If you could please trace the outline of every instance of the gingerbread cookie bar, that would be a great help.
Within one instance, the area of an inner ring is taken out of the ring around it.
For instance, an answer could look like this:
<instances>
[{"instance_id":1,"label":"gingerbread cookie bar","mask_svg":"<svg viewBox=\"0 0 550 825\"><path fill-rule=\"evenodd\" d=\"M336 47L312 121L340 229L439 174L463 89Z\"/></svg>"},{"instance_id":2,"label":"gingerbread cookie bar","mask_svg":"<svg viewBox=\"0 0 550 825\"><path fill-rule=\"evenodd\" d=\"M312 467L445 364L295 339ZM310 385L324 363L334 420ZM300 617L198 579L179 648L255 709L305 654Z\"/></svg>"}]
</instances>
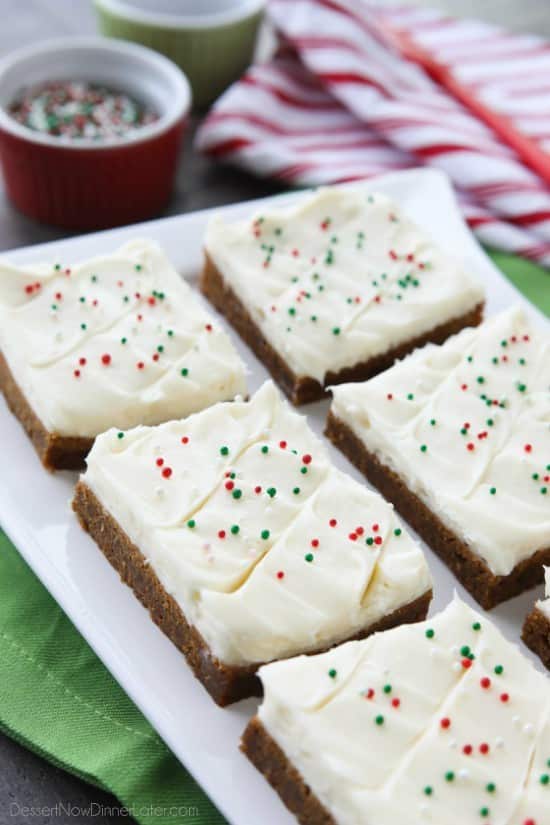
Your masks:
<instances>
[{"instance_id":1,"label":"gingerbread cookie bar","mask_svg":"<svg viewBox=\"0 0 550 825\"><path fill-rule=\"evenodd\" d=\"M244 221L232 224L215 217L208 227L205 244L206 261L201 282L202 290L220 312L224 314L294 403L299 404L322 398L328 386L348 381L362 381L390 366L399 358L428 341L441 342L464 327L481 322L484 297L481 286L425 234L387 196L368 194L363 187L331 187L304 196L298 205L288 209L267 209Z\"/></svg>"},{"instance_id":2,"label":"gingerbread cookie bar","mask_svg":"<svg viewBox=\"0 0 550 825\"><path fill-rule=\"evenodd\" d=\"M229 399L245 392L244 367L226 334L213 321L155 243L135 240L108 256L95 258L71 268L61 264L24 268L0 264L0 385L9 406L25 428L44 464L50 469L79 469L96 436L113 425L122 429L140 424L153 424L190 414L218 401Z\"/></svg>"},{"instance_id":3,"label":"gingerbread cookie bar","mask_svg":"<svg viewBox=\"0 0 550 825\"><path fill-rule=\"evenodd\" d=\"M522 638L526 645L538 655L546 668L550 669L550 567L545 567L546 591L546 598L537 601L533 609L528 615L524 623L522 634Z\"/></svg>"},{"instance_id":4,"label":"gingerbread cookie bar","mask_svg":"<svg viewBox=\"0 0 550 825\"><path fill-rule=\"evenodd\" d=\"M260 670L265 699L243 735L242 749L303 825L477 825L484 823L515 825L546 825L550 820L550 684L490 622L456 598L447 608L427 622L396 628L361 641L344 644L326 653L267 665Z\"/></svg>"},{"instance_id":5,"label":"gingerbread cookie bar","mask_svg":"<svg viewBox=\"0 0 550 825\"><path fill-rule=\"evenodd\" d=\"M186 656L197 677L221 706L259 691L256 670L262 663L302 653L324 650L343 640L425 616L431 596L431 580L422 551L402 527L387 502L332 467L321 441L309 430L305 420L284 402L272 383L267 383L247 402L221 403L181 421L123 431L111 430L98 437L88 457L87 470L77 486L73 507L81 522L160 627Z\"/></svg>"},{"instance_id":6,"label":"gingerbread cookie bar","mask_svg":"<svg viewBox=\"0 0 550 825\"><path fill-rule=\"evenodd\" d=\"M336 387L327 426L327 435L385 496L443 560L486 610L542 581L543 563L550 563L550 337L530 325L521 309L512 309L487 320L481 327L465 330L441 346L426 346L374 379L364 383Z\"/></svg>"}]
</instances>

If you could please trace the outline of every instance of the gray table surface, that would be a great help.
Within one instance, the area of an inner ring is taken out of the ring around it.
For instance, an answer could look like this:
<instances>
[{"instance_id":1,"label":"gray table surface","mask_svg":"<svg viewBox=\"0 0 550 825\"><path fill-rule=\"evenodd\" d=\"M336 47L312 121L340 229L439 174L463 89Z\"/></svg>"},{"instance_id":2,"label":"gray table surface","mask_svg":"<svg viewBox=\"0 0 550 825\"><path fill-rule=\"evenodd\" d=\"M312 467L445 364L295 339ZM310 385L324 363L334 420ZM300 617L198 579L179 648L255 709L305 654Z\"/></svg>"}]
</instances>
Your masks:
<instances>
[{"instance_id":1,"label":"gray table surface","mask_svg":"<svg viewBox=\"0 0 550 825\"><path fill-rule=\"evenodd\" d=\"M106 807L117 805L114 799L56 768L0 734L0 825L22 825L31 821L35 825L89 824L106 825L120 818L116 816L100 815L91 818L83 812L93 802ZM95 20L93 10L88 0L0 0L0 56L12 49L50 37L95 33ZM174 214L270 194L278 189L273 183L259 181L246 174L217 166L192 153L192 139L196 118L186 140L173 199L164 214ZM474 15L505 24L515 29L550 35L550 3L546 0L408 0L412 3L444 8L455 14ZM67 234L53 228L39 225L17 212L6 200L0 178L0 251L61 238ZM55 806L60 803L70 804L84 813L69 816L55 813ZM25 806L44 810L30 817L20 810Z\"/></svg>"}]
</instances>

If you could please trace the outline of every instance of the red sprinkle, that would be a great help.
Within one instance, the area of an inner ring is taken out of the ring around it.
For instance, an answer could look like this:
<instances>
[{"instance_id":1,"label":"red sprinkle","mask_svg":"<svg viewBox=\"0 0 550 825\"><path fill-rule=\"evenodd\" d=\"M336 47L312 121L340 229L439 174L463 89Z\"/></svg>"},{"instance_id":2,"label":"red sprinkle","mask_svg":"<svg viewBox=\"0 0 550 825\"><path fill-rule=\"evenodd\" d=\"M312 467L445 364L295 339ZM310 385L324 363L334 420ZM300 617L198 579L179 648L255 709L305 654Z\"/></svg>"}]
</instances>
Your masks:
<instances>
[{"instance_id":1,"label":"red sprinkle","mask_svg":"<svg viewBox=\"0 0 550 825\"><path fill-rule=\"evenodd\" d=\"M211 332L213 328L211 324L209 323L205 325L205 328L207 332Z\"/></svg>"},{"instance_id":2,"label":"red sprinkle","mask_svg":"<svg viewBox=\"0 0 550 825\"><path fill-rule=\"evenodd\" d=\"M526 453L530 453L532 450L532 445L530 444L526 444L524 447L524 449Z\"/></svg>"},{"instance_id":3,"label":"red sprinkle","mask_svg":"<svg viewBox=\"0 0 550 825\"><path fill-rule=\"evenodd\" d=\"M280 580L284 578L284 572L282 571L278 571L277 574L277 578Z\"/></svg>"},{"instance_id":4,"label":"red sprinkle","mask_svg":"<svg viewBox=\"0 0 550 825\"><path fill-rule=\"evenodd\" d=\"M501 693L500 700L501 702L506 703L509 701L509 694L507 693L503 693L502 695Z\"/></svg>"},{"instance_id":5,"label":"red sprinkle","mask_svg":"<svg viewBox=\"0 0 550 825\"><path fill-rule=\"evenodd\" d=\"M378 532L379 530L379 525L380 524L376 523L372 525L372 528L373 532Z\"/></svg>"},{"instance_id":6,"label":"red sprinkle","mask_svg":"<svg viewBox=\"0 0 550 825\"><path fill-rule=\"evenodd\" d=\"M475 448L475 447L474 443L470 442L467 444L467 448L469 451L473 451Z\"/></svg>"},{"instance_id":7,"label":"red sprinkle","mask_svg":"<svg viewBox=\"0 0 550 825\"><path fill-rule=\"evenodd\" d=\"M462 660L462 667L467 670L468 669L471 667L472 663L470 659L466 658L465 658L463 659Z\"/></svg>"},{"instance_id":8,"label":"red sprinkle","mask_svg":"<svg viewBox=\"0 0 550 825\"><path fill-rule=\"evenodd\" d=\"M79 360L79 364L82 366L86 365L86 358L82 357Z\"/></svg>"},{"instance_id":9,"label":"red sprinkle","mask_svg":"<svg viewBox=\"0 0 550 825\"><path fill-rule=\"evenodd\" d=\"M144 363L140 361L140 362L137 363L137 369L141 369L140 370L144 369Z\"/></svg>"},{"instance_id":10,"label":"red sprinkle","mask_svg":"<svg viewBox=\"0 0 550 825\"><path fill-rule=\"evenodd\" d=\"M101 358L102 363L107 366L108 365L111 363L111 356L108 354L103 354Z\"/></svg>"},{"instance_id":11,"label":"red sprinkle","mask_svg":"<svg viewBox=\"0 0 550 825\"><path fill-rule=\"evenodd\" d=\"M466 755L471 755L473 749L471 745L465 745L463 748L463 753Z\"/></svg>"},{"instance_id":12,"label":"red sprinkle","mask_svg":"<svg viewBox=\"0 0 550 825\"><path fill-rule=\"evenodd\" d=\"M80 378L80 370L74 370L74 377L78 378L79 376Z\"/></svg>"},{"instance_id":13,"label":"red sprinkle","mask_svg":"<svg viewBox=\"0 0 550 825\"><path fill-rule=\"evenodd\" d=\"M337 526L337 520L333 518L329 520L329 526L334 528L335 527Z\"/></svg>"},{"instance_id":14,"label":"red sprinkle","mask_svg":"<svg viewBox=\"0 0 550 825\"><path fill-rule=\"evenodd\" d=\"M181 439L181 443L183 444L187 444L189 442L189 438L187 436L183 436Z\"/></svg>"},{"instance_id":15,"label":"red sprinkle","mask_svg":"<svg viewBox=\"0 0 550 825\"><path fill-rule=\"evenodd\" d=\"M159 457L159 458L156 459L156 464L159 468L160 467L164 464L164 459Z\"/></svg>"},{"instance_id":16,"label":"red sprinkle","mask_svg":"<svg viewBox=\"0 0 550 825\"><path fill-rule=\"evenodd\" d=\"M254 491L256 494L260 494L262 491L262 489L260 485L256 486Z\"/></svg>"},{"instance_id":17,"label":"red sprinkle","mask_svg":"<svg viewBox=\"0 0 550 825\"><path fill-rule=\"evenodd\" d=\"M399 707L401 703L399 698L394 698L391 703L394 708L399 708Z\"/></svg>"},{"instance_id":18,"label":"red sprinkle","mask_svg":"<svg viewBox=\"0 0 550 825\"><path fill-rule=\"evenodd\" d=\"M283 440L279 442L279 446L281 449L285 449L287 446L287 442Z\"/></svg>"},{"instance_id":19,"label":"red sprinkle","mask_svg":"<svg viewBox=\"0 0 550 825\"><path fill-rule=\"evenodd\" d=\"M306 454L302 457L302 461L305 465L309 465L311 463L312 459L311 455L307 454Z\"/></svg>"},{"instance_id":20,"label":"red sprinkle","mask_svg":"<svg viewBox=\"0 0 550 825\"><path fill-rule=\"evenodd\" d=\"M491 681L488 677L484 677L480 680L480 684L483 689L489 689L491 685Z\"/></svg>"},{"instance_id":21,"label":"red sprinkle","mask_svg":"<svg viewBox=\"0 0 550 825\"><path fill-rule=\"evenodd\" d=\"M482 743L479 748L480 752L485 755L489 753L490 748L488 744L486 743Z\"/></svg>"},{"instance_id":22,"label":"red sprinkle","mask_svg":"<svg viewBox=\"0 0 550 825\"><path fill-rule=\"evenodd\" d=\"M162 476L165 478L169 478L172 474L172 469L169 467L165 467L162 471Z\"/></svg>"},{"instance_id":23,"label":"red sprinkle","mask_svg":"<svg viewBox=\"0 0 550 825\"><path fill-rule=\"evenodd\" d=\"M374 543L377 545L381 545L382 543L382 537L380 536L376 536L374 539Z\"/></svg>"},{"instance_id":24,"label":"red sprinkle","mask_svg":"<svg viewBox=\"0 0 550 825\"><path fill-rule=\"evenodd\" d=\"M220 539L224 539L226 535L226 534L225 530L219 530L218 532L218 536Z\"/></svg>"},{"instance_id":25,"label":"red sprinkle","mask_svg":"<svg viewBox=\"0 0 550 825\"><path fill-rule=\"evenodd\" d=\"M393 395L392 393L388 393L387 396L387 400L393 400Z\"/></svg>"},{"instance_id":26,"label":"red sprinkle","mask_svg":"<svg viewBox=\"0 0 550 825\"><path fill-rule=\"evenodd\" d=\"M233 490L234 486L235 486L233 481L230 480L225 483L225 488L229 491Z\"/></svg>"},{"instance_id":27,"label":"red sprinkle","mask_svg":"<svg viewBox=\"0 0 550 825\"><path fill-rule=\"evenodd\" d=\"M374 689L370 688L369 688L366 694L366 698L368 699L372 699L374 697L375 693Z\"/></svg>"},{"instance_id":28,"label":"red sprinkle","mask_svg":"<svg viewBox=\"0 0 550 825\"><path fill-rule=\"evenodd\" d=\"M311 540L311 546L315 548L317 548L319 545L319 540L315 538Z\"/></svg>"},{"instance_id":29,"label":"red sprinkle","mask_svg":"<svg viewBox=\"0 0 550 825\"><path fill-rule=\"evenodd\" d=\"M354 532L353 532L349 534L348 538L352 541L356 541L358 537L356 533Z\"/></svg>"},{"instance_id":30,"label":"red sprinkle","mask_svg":"<svg viewBox=\"0 0 550 825\"><path fill-rule=\"evenodd\" d=\"M441 720L440 724L443 729L448 729L451 725L451 720L446 717L442 719Z\"/></svg>"}]
</instances>

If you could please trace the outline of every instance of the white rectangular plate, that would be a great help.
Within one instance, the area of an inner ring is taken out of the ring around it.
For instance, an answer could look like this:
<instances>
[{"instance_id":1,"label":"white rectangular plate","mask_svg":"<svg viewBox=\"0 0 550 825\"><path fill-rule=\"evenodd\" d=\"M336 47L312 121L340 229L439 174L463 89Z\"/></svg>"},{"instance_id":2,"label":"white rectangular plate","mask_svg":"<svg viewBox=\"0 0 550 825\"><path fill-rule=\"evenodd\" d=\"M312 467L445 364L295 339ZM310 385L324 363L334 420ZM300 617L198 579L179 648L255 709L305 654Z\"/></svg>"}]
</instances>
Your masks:
<instances>
[{"instance_id":1,"label":"white rectangular plate","mask_svg":"<svg viewBox=\"0 0 550 825\"><path fill-rule=\"evenodd\" d=\"M79 527L69 506L77 474L67 472L51 475L43 469L27 437L1 399L0 420L3 459L0 463L0 522L25 559L137 706L230 822L236 825L255 825L266 822L290 825L294 822L273 791L238 750L240 736L257 703L250 700L224 710L217 707L191 673L182 656L151 622L146 612L119 579L90 538ZM461 259L486 284L488 315L517 303L522 304L537 323L545 322L544 317L514 289L491 263L463 223L450 187L442 173L429 170L412 170L384 176L361 185L367 190L387 193L442 246ZM184 276L196 282L202 259L201 241L211 210L199 212L15 251L5 256L17 265L40 261L70 263L98 254L107 253L132 237L149 237L159 242ZM498 608L490 614L509 638L518 641L523 617L532 606L535 593L528 593ZM447 604L455 587L468 602L474 603L440 561L425 547L436 586L432 612ZM229 328L230 334L250 369L249 387L252 392L268 377L265 369ZM258 203L283 203L300 197L298 193L222 208L226 217L240 218L256 210ZM321 434L328 409L327 401L305 407L311 426ZM336 449L329 447L335 464L360 480L364 481Z\"/></svg>"}]
</instances>

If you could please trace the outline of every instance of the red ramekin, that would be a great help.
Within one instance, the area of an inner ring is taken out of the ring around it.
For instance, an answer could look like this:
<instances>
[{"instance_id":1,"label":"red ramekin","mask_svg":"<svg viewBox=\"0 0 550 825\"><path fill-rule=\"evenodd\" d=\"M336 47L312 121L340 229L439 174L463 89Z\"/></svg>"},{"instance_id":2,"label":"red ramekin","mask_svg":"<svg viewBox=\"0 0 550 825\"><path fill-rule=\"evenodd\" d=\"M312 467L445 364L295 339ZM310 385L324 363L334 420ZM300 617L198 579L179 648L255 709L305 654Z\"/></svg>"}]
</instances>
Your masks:
<instances>
[{"instance_id":1,"label":"red ramekin","mask_svg":"<svg viewBox=\"0 0 550 825\"><path fill-rule=\"evenodd\" d=\"M100 229L144 220L157 214L168 201L174 181L182 138L191 104L191 91L186 77L170 60L145 47L116 40L87 37L47 41L43 44L18 50L0 61L0 156L7 193L13 202L22 212L39 221L74 230ZM94 81L114 90L127 93L154 109L160 117L155 122L141 127L123 137L104 140L62 138L35 132L14 120L5 109L24 88L46 81Z\"/></svg>"}]
</instances>

